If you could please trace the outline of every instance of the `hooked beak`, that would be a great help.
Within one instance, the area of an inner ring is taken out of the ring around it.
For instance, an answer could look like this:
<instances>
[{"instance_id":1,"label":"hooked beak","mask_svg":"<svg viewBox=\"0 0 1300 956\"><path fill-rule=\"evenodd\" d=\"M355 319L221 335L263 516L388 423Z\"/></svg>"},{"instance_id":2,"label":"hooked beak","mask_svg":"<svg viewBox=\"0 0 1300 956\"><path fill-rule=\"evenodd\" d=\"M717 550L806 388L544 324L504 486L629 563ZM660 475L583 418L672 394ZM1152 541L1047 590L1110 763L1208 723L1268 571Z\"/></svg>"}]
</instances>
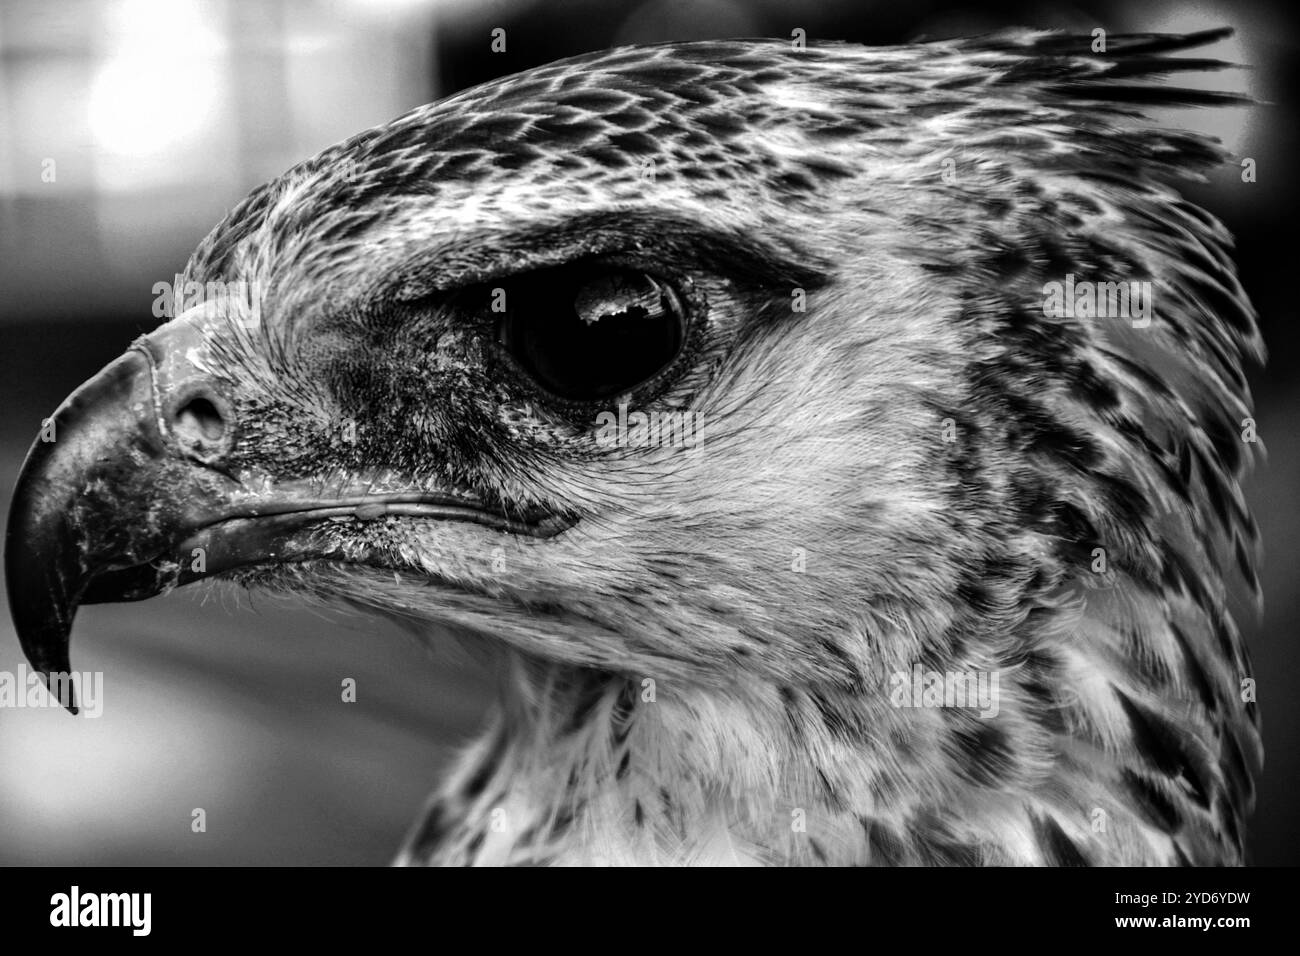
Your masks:
<instances>
[{"instance_id":1,"label":"hooked beak","mask_svg":"<svg viewBox=\"0 0 1300 956\"><path fill-rule=\"evenodd\" d=\"M372 520L394 515L473 522L510 533L545 537L563 530L570 523L547 514L506 515L460 493L401 491L375 494L359 483L322 495L320 481L258 482L254 491L245 487L226 466L238 426L222 384L192 361L208 331L208 315L181 316L141 339L63 402L30 449L15 488L5 542L5 572L11 613L24 654L50 685L50 674L70 673L69 642L73 619L79 605L146 599L194 581L240 567L324 558L346 560L317 534L322 522L332 519ZM387 555L371 554L345 559L392 567ZM77 713L75 700L63 700L70 711Z\"/></svg>"}]
</instances>

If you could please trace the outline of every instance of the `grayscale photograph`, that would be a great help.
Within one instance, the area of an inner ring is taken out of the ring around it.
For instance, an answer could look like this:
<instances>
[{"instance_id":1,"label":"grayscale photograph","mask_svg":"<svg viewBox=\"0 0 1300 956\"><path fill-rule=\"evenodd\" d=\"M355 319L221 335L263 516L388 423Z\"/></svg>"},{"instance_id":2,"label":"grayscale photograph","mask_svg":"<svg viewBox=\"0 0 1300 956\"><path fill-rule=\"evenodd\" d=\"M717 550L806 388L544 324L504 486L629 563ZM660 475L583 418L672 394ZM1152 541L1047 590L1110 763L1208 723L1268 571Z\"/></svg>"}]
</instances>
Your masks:
<instances>
[{"instance_id":1,"label":"grayscale photograph","mask_svg":"<svg viewBox=\"0 0 1300 956\"><path fill-rule=\"evenodd\" d=\"M957 892L942 871L981 869L980 887L1015 886L1029 909L1078 906L1113 939L1167 926L1239 941L1252 924L1254 879L1300 860L1298 755L1300 399L1294 293L1299 10L1278 2L885 3L857 0L8 0L0 8L0 488L6 496L0 653L0 864L44 874L15 924L143 936L199 917L162 902L169 887L278 884L271 868L384 868L384 884L431 888L429 866L906 868L913 894ZM1086 905L1057 897L1063 886L1088 887ZM1169 880L1153 867L1206 869Z\"/></svg>"}]
</instances>

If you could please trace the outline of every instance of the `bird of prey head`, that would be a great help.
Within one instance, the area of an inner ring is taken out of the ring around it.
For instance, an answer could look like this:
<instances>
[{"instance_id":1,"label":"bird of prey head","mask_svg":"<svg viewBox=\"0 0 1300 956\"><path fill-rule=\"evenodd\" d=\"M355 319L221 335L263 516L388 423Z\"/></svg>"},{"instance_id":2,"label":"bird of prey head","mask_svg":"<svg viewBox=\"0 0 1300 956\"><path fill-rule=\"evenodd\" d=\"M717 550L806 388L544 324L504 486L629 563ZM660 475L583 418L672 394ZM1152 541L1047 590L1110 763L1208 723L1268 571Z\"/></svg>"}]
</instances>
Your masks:
<instances>
[{"instance_id":1,"label":"bird of prey head","mask_svg":"<svg viewBox=\"0 0 1300 956\"><path fill-rule=\"evenodd\" d=\"M146 336L69 398L54 416L55 442L37 442L19 480L5 551L11 607L28 658L45 673L66 670L71 617L79 604L144 598L205 576L331 598L458 638L494 657L505 680L498 716L430 803L400 857L410 863L752 862L1057 864L1238 862L1260 749L1244 651L1224 602L1234 562L1250 582L1254 532L1238 483L1251 449L1243 368L1263 353L1222 226L1176 191L1225 156L1203 136L1149 128L1144 107L1231 103L1233 96L1179 89L1163 75L1222 64L1167 55L1220 35L1089 38L1026 32L889 49L747 40L619 49L532 70L431 104L332 148L251 194L199 245L183 282L254 289L253 296L207 296Z\"/></svg>"}]
</instances>

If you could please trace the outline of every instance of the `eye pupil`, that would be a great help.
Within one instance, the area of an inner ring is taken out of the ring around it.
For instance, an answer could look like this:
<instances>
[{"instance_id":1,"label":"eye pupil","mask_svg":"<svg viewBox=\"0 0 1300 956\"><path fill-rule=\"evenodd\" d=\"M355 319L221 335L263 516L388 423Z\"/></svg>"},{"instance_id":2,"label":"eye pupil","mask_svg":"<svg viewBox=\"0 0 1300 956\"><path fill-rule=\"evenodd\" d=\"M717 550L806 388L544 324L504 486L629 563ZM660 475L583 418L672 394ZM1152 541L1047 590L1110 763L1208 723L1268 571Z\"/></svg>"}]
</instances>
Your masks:
<instances>
[{"instance_id":1,"label":"eye pupil","mask_svg":"<svg viewBox=\"0 0 1300 956\"><path fill-rule=\"evenodd\" d=\"M554 269L554 274L535 274L506 293L509 306L500 324L499 341L541 388L561 398L573 401L595 401L624 393L648 381L671 364L681 350L685 332L684 312L674 292L666 285L642 273L620 270L589 274Z\"/></svg>"}]
</instances>

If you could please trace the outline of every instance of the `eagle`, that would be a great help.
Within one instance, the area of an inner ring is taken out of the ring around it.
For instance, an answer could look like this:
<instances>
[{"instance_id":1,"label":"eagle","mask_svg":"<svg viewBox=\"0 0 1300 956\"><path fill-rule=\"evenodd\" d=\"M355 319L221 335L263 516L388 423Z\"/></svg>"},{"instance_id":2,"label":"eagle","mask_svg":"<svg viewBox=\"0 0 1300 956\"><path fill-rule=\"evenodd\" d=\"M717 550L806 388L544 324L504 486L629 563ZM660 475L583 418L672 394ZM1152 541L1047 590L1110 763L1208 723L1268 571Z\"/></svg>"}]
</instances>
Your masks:
<instances>
[{"instance_id":1,"label":"eagle","mask_svg":"<svg viewBox=\"0 0 1300 956\"><path fill-rule=\"evenodd\" d=\"M887 48L763 39L623 47L554 63L455 94L332 147L251 193L199 244L178 281L174 314L72 394L47 421L18 478L4 550L10 607L26 658L50 680L70 672L69 631L79 605L141 599L211 578L361 608L480 654L501 677L495 713L431 798L396 857L399 864L1237 865L1262 753L1249 662L1228 601L1255 594L1258 535L1240 485L1257 450L1245 373L1265 355L1224 227L1182 194L1229 158L1216 140L1152 123L1154 108L1243 104L1237 94L1180 88L1168 75L1228 65L1179 53L1220 39L1227 31L1094 37L1018 30Z\"/></svg>"}]
</instances>

